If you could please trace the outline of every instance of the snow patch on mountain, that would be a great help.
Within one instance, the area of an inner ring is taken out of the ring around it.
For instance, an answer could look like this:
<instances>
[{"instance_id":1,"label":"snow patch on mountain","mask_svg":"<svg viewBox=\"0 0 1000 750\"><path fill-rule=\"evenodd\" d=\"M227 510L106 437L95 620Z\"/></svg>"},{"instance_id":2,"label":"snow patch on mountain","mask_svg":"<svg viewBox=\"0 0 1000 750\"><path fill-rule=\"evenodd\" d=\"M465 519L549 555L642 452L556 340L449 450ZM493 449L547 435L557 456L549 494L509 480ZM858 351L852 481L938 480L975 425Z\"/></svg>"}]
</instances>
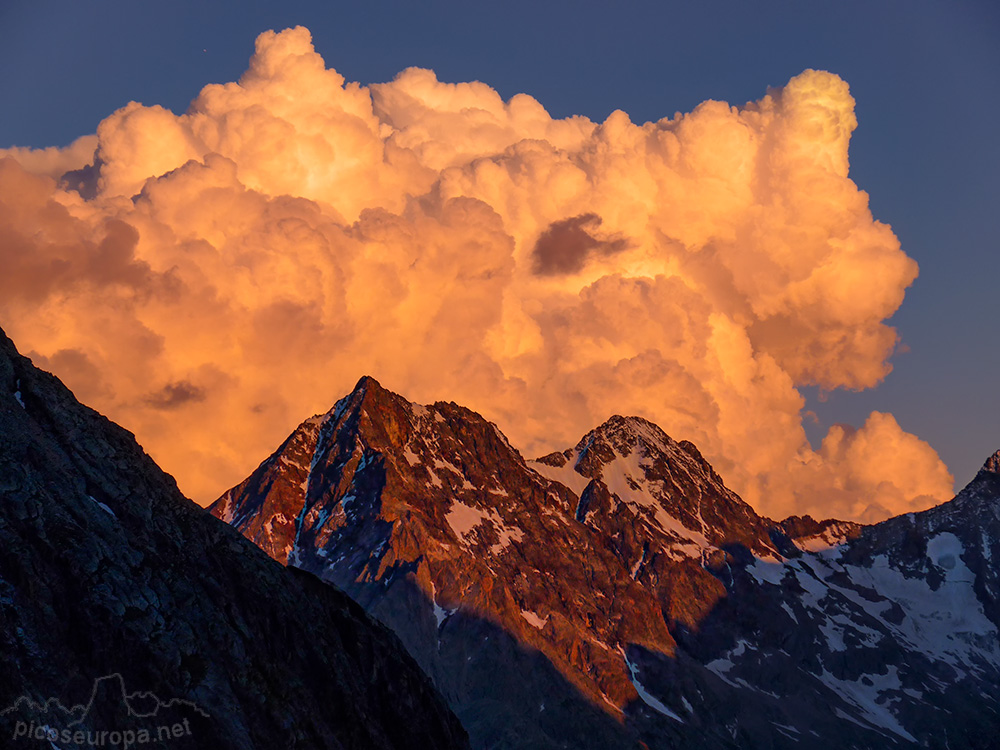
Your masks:
<instances>
[{"instance_id":1,"label":"snow patch on mountain","mask_svg":"<svg viewBox=\"0 0 1000 750\"><path fill-rule=\"evenodd\" d=\"M521 542L525 534L521 528L506 524L495 509L480 509L454 499L446 515L446 521L454 533L463 543L467 543L474 530L482 524L488 525L497 535L498 541L491 545L490 552L495 555L499 554L513 542Z\"/></svg>"},{"instance_id":2,"label":"snow patch on mountain","mask_svg":"<svg viewBox=\"0 0 1000 750\"><path fill-rule=\"evenodd\" d=\"M759 584L767 583L773 585L780 585L786 572L786 568L784 563L777 563L765 560L756 557L752 565L747 566L746 570Z\"/></svg>"},{"instance_id":3,"label":"snow patch on mountain","mask_svg":"<svg viewBox=\"0 0 1000 750\"><path fill-rule=\"evenodd\" d=\"M540 630L544 627L548 620L548 616L543 618L533 611L521 609L520 612L521 617L524 619L533 627Z\"/></svg>"},{"instance_id":4,"label":"snow patch on mountain","mask_svg":"<svg viewBox=\"0 0 1000 750\"><path fill-rule=\"evenodd\" d=\"M304 468L302 463L294 460L285 454L281 454L278 458L279 462L282 466L288 466L293 468L300 469Z\"/></svg>"},{"instance_id":5,"label":"snow patch on mountain","mask_svg":"<svg viewBox=\"0 0 1000 750\"><path fill-rule=\"evenodd\" d=\"M639 670L637 665L632 662L626 657L625 660L631 682L639 697L645 704L659 713L683 724L684 720L649 692L639 680Z\"/></svg>"},{"instance_id":6,"label":"snow patch on mountain","mask_svg":"<svg viewBox=\"0 0 1000 750\"><path fill-rule=\"evenodd\" d=\"M433 606L433 610L437 628L440 629L444 622L453 614L455 610L445 608L439 605L436 601L432 601Z\"/></svg>"},{"instance_id":7,"label":"snow patch on mountain","mask_svg":"<svg viewBox=\"0 0 1000 750\"><path fill-rule=\"evenodd\" d=\"M88 495L88 498L93 502L106 513L117 520L117 516L111 508L104 503Z\"/></svg>"},{"instance_id":8,"label":"snow patch on mountain","mask_svg":"<svg viewBox=\"0 0 1000 750\"><path fill-rule=\"evenodd\" d=\"M477 489L474 485L470 483L462 470L450 462L435 456L433 459L435 469L443 469L451 472L462 479L461 489L473 490Z\"/></svg>"},{"instance_id":9,"label":"snow patch on mountain","mask_svg":"<svg viewBox=\"0 0 1000 750\"><path fill-rule=\"evenodd\" d=\"M633 580L636 580L643 563L644 563L646 558L647 551L644 547L641 554L632 567L630 571L630 575Z\"/></svg>"},{"instance_id":10,"label":"snow patch on mountain","mask_svg":"<svg viewBox=\"0 0 1000 750\"><path fill-rule=\"evenodd\" d=\"M965 550L961 542L954 534L946 532L935 535L927 541L927 555L931 562L945 571L946 581L974 583L974 578L961 559Z\"/></svg>"},{"instance_id":11,"label":"snow patch on mountain","mask_svg":"<svg viewBox=\"0 0 1000 750\"><path fill-rule=\"evenodd\" d=\"M488 513L463 503L454 499L445 519L457 537L464 541L474 528L490 517Z\"/></svg>"},{"instance_id":12,"label":"snow patch on mountain","mask_svg":"<svg viewBox=\"0 0 1000 750\"><path fill-rule=\"evenodd\" d=\"M272 540L274 536L274 528L275 524L281 526L286 524L290 521L284 514L278 513L268 518L263 524L263 528L268 539Z\"/></svg>"},{"instance_id":13,"label":"snow patch on mountain","mask_svg":"<svg viewBox=\"0 0 1000 750\"><path fill-rule=\"evenodd\" d=\"M930 537L927 544L927 561L941 571L943 577L936 586L925 576L903 571L892 565L886 555L876 556L869 565L843 565L836 559L822 553L806 553L799 558L778 563L757 559L744 569L760 585L781 586L790 573L798 586L798 600L821 634L830 652L846 652L849 641L874 647L888 634L934 660L942 661L962 671L976 668L983 659L994 665L1000 665L1000 644L997 627L986 615L974 589L975 577L963 560L964 546L955 534L944 532ZM785 602L781 605L798 622L796 612ZM724 666L724 660L716 660L708 668ZM895 605L898 615L891 616Z\"/></svg>"},{"instance_id":14,"label":"snow patch on mountain","mask_svg":"<svg viewBox=\"0 0 1000 750\"><path fill-rule=\"evenodd\" d=\"M523 539L523 530L517 527L512 527L501 524L498 528L494 526L498 533L499 541L491 547L491 551L494 555L498 554L508 547L512 541L520 543Z\"/></svg>"},{"instance_id":15,"label":"snow patch on mountain","mask_svg":"<svg viewBox=\"0 0 1000 750\"><path fill-rule=\"evenodd\" d=\"M591 480L575 470L576 453L566 463L561 466L554 466L537 461L527 461L527 466L545 478L563 485L569 489L577 496L581 495Z\"/></svg>"},{"instance_id":16,"label":"snow patch on mountain","mask_svg":"<svg viewBox=\"0 0 1000 750\"><path fill-rule=\"evenodd\" d=\"M416 466L422 462L419 456L413 452L408 443L404 448L403 454L404 458L410 466Z\"/></svg>"},{"instance_id":17,"label":"snow patch on mountain","mask_svg":"<svg viewBox=\"0 0 1000 750\"><path fill-rule=\"evenodd\" d=\"M917 741L899 722L892 710L892 705L902 691L897 667L888 665L886 674L863 674L856 680L842 680L825 671L819 676L820 681L830 687L843 699L854 706L860 713L862 719L874 727L887 730L912 742Z\"/></svg>"},{"instance_id":18,"label":"snow patch on mountain","mask_svg":"<svg viewBox=\"0 0 1000 750\"><path fill-rule=\"evenodd\" d=\"M997 628L986 616L973 588L974 576L960 558L961 545L952 534L940 534L933 549L945 563L953 565L946 573L945 579L935 591L924 577L908 577L890 565L886 555L877 556L870 567L844 566L853 581L875 591L882 597L898 603L905 615L900 624L888 623L901 639L932 658L942 660L954 666L970 665L987 655L991 663L1000 665L1000 645L997 640Z\"/></svg>"},{"instance_id":19,"label":"snow patch on mountain","mask_svg":"<svg viewBox=\"0 0 1000 750\"><path fill-rule=\"evenodd\" d=\"M706 668L722 678L723 680L732 684L726 675L735 665L733 660L743 655L746 651L748 645L746 641L741 639L737 643L735 647L725 655L715 659L705 665Z\"/></svg>"},{"instance_id":20,"label":"snow patch on mountain","mask_svg":"<svg viewBox=\"0 0 1000 750\"><path fill-rule=\"evenodd\" d=\"M232 525L235 507L232 496L233 492L233 488L225 492L220 499L216 502L220 504L222 508L221 512L218 512L219 517L226 523Z\"/></svg>"},{"instance_id":21,"label":"snow patch on mountain","mask_svg":"<svg viewBox=\"0 0 1000 750\"><path fill-rule=\"evenodd\" d=\"M680 548L693 547L693 550L686 550L690 557L700 557L700 551L711 546L702 533L688 528L667 512L660 500L664 493L664 487L661 481L647 479L646 453L641 447L637 446L626 455L616 454L614 458L603 467L601 479L611 492L618 495L621 500L634 507L651 510L656 523L663 532L684 540L679 542Z\"/></svg>"}]
</instances>

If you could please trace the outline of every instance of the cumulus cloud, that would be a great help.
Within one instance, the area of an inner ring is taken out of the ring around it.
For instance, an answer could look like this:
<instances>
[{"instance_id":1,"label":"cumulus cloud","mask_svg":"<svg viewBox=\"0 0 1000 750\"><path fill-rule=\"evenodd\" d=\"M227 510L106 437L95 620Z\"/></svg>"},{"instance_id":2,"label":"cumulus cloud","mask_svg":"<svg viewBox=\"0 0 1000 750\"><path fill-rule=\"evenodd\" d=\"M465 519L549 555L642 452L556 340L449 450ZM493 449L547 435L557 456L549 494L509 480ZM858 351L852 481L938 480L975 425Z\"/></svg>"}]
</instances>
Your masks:
<instances>
[{"instance_id":1,"label":"cumulus cloud","mask_svg":"<svg viewBox=\"0 0 1000 750\"><path fill-rule=\"evenodd\" d=\"M708 100L689 113L638 125L620 110L599 124L582 117L554 119L529 95L504 100L485 83L440 83L432 71L411 68L389 83L366 86L347 82L314 51L307 29L261 34L247 72L235 83L206 86L184 115L131 102L67 149L8 149L0 161L0 319L23 348L66 380L79 396L129 427L190 495L205 503L242 478L305 416L325 410L366 372L414 400L454 399L486 414L529 456L563 448L615 412L645 415L675 437L693 440L739 493L767 515L799 513L871 520L948 499L953 481L932 448L877 411L859 429L834 426L816 451L805 438L802 386L859 389L875 386L887 373L898 335L886 324L918 272L889 227L872 218L866 196L849 178L848 145L856 120L848 85L833 74L809 70L742 107Z\"/></svg>"},{"instance_id":2,"label":"cumulus cloud","mask_svg":"<svg viewBox=\"0 0 1000 750\"><path fill-rule=\"evenodd\" d=\"M93 161L97 140L96 135L88 135L77 138L70 146L63 148L52 147L41 149L34 149L19 147L0 149L0 158L9 156L17 160L32 173L58 179L68 172L81 169Z\"/></svg>"}]
</instances>

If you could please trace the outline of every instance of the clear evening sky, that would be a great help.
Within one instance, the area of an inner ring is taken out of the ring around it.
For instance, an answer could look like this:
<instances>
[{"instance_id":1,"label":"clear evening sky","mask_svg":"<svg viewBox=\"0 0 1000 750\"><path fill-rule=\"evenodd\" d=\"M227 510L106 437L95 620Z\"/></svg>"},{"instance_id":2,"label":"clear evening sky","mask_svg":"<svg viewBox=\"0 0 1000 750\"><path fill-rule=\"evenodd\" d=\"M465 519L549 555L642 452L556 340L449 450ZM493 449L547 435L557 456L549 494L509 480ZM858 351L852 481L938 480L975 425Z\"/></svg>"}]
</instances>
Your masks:
<instances>
[{"instance_id":1,"label":"clear evening sky","mask_svg":"<svg viewBox=\"0 0 1000 750\"><path fill-rule=\"evenodd\" d=\"M308 26L317 52L350 82L384 83L409 66L434 69L440 82L483 81L505 98L527 92L555 118L583 115L598 123L619 108L636 124L690 111L707 98L742 106L810 68L833 72L849 83L858 123L850 144L850 178L869 195L873 218L888 224L921 270L889 324L897 328L902 342L890 361L894 369L879 386L859 392L800 387L817 419L804 422L815 445L835 422L861 426L870 411L891 412L903 429L929 442L962 486L1000 442L1000 404L995 394L1000 355L993 337L998 316L1000 209L1000 6L992 2L623 2L530 3L298 2L146 2L7 0L0 10L0 146L60 147L95 130L100 121L132 100L182 113L206 83L234 81L244 72L258 33L299 25Z\"/></svg>"}]
</instances>

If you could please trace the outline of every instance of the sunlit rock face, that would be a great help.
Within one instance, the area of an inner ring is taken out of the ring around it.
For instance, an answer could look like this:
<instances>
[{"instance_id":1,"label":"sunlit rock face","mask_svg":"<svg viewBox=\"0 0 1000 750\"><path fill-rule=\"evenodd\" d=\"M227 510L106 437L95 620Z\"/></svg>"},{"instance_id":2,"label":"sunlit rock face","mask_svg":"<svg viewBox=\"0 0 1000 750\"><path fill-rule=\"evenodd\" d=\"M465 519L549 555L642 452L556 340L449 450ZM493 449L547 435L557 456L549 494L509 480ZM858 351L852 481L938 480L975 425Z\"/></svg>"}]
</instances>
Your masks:
<instances>
[{"instance_id":1,"label":"sunlit rock face","mask_svg":"<svg viewBox=\"0 0 1000 750\"><path fill-rule=\"evenodd\" d=\"M0 330L0 665L0 745L16 747L16 723L73 722L72 732L122 731L124 721L136 731L152 727L156 747L156 725L189 719L190 731L172 735L169 746L185 750L279 748L466 748L469 742L460 724L396 638L347 597L301 571L282 568L244 538L181 495L172 479L158 468L129 433L78 402L56 378L31 366ZM43 709L49 697L75 709L63 714ZM132 712L148 713L153 704L158 717L144 726ZM49 743L24 738L23 746L49 747ZM59 740L50 747L77 747L82 743Z\"/></svg>"},{"instance_id":2,"label":"sunlit rock face","mask_svg":"<svg viewBox=\"0 0 1000 750\"><path fill-rule=\"evenodd\" d=\"M1000 481L987 469L952 503L871 526L794 516L778 523L759 515L730 490L691 442L676 442L645 418L615 416L583 437L575 447L526 462L492 423L455 403L413 404L365 377L328 413L308 419L249 478L219 499L211 508L275 558L340 586L396 632L442 691L479 747L750 747L798 747L804 742L865 749L920 744L986 747L998 727L993 710L1000 706L996 555L1000 555Z\"/></svg>"}]
</instances>

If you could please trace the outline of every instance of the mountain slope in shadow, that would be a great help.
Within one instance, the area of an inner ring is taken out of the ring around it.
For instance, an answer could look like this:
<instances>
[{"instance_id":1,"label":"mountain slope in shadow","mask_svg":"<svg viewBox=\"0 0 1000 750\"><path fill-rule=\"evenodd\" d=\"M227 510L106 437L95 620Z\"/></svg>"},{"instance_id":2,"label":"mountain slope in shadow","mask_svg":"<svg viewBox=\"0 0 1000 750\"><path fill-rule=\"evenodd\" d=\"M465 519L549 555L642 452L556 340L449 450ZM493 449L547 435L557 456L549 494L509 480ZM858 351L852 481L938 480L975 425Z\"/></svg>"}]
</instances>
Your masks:
<instances>
[{"instance_id":1,"label":"mountain slope in shadow","mask_svg":"<svg viewBox=\"0 0 1000 750\"><path fill-rule=\"evenodd\" d=\"M252 749L289 748L467 748L466 732L395 636L344 595L305 572L277 564L233 530L187 500L126 431L76 401L57 379L33 367L0 331L0 674L0 732L15 738L18 721L44 723L31 707L80 706L102 686L128 686L128 700L102 700L72 714L76 730L124 731L123 718L142 718L144 706L176 713L186 706L190 732L171 741L171 747ZM7 740L15 747L49 747L46 741L25 737Z\"/></svg>"}]
</instances>

